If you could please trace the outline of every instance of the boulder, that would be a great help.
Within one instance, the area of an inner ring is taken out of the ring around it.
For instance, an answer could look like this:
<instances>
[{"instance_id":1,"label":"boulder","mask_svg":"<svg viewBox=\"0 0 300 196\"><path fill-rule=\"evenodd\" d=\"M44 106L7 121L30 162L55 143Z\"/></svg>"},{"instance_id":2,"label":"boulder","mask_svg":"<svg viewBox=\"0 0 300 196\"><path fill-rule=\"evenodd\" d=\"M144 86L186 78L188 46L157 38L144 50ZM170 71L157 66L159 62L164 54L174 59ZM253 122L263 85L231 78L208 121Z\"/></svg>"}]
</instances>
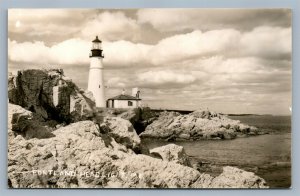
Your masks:
<instances>
[{"instance_id":1,"label":"boulder","mask_svg":"<svg viewBox=\"0 0 300 196\"><path fill-rule=\"evenodd\" d=\"M30 121L31 120L33 119L33 113L25 109L20 106L12 104L8 104L8 130L11 131L16 131L23 132L26 127Z\"/></svg>"},{"instance_id":2,"label":"boulder","mask_svg":"<svg viewBox=\"0 0 300 196\"><path fill-rule=\"evenodd\" d=\"M39 139L52 137L55 136L51 133L52 129L49 127L44 126L36 119L35 118L33 113L17 105L12 104L8 104L8 129L9 141L14 137L17 135L21 135L25 138L27 139L34 138L41 138Z\"/></svg>"},{"instance_id":3,"label":"boulder","mask_svg":"<svg viewBox=\"0 0 300 196\"><path fill-rule=\"evenodd\" d=\"M167 145L155 148L150 150L150 153L152 156L161 158L163 160L174 162L179 164L191 167L191 164L189 159L182 146L180 146L173 144L169 144Z\"/></svg>"},{"instance_id":4,"label":"boulder","mask_svg":"<svg viewBox=\"0 0 300 196\"><path fill-rule=\"evenodd\" d=\"M37 114L40 120L46 120L53 119L58 121L73 122L90 118L93 114L93 109L95 104L91 94L85 92L80 89L68 78L63 75L63 70L59 69L41 70L30 69L18 71L16 76L9 74L8 81L8 94L9 102L20 106Z\"/></svg>"},{"instance_id":5,"label":"boulder","mask_svg":"<svg viewBox=\"0 0 300 196\"><path fill-rule=\"evenodd\" d=\"M139 121L140 112L139 111L141 110L137 109L126 109L126 110L117 115L119 117L129 121L133 124L137 122L138 121Z\"/></svg>"},{"instance_id":6,"label":"boulder","mask_svg":"<svg viewBox=\"0 0 300 196\"><path fill-rule=\"evenodd\" d=\"M210 186L214 188L267 188L265 180L257 176L252 172L248 172L234 167L226 166L227 167L223 167L223 172L218 176L213 179L211 184Z\"/></svg>"},{"instance_id":7,"label":"boulder","mask_svg":"<svg viewBox=\"0 0 300 196\"><path fill-rule=\"evenodd\" d=\"M135 130L132 125L129 121L118 117L107 117L103 119L105 120L104 121L100 126L102 133L106 133L113 138L119 143L124 145L128 148L130 148L136 151L140 150L141 141Z\"/></svg>"},{"instance_id":8,"label":"boulder","mask_svg":"<svg viewBox=\"0 0 300 196\"><path fill-rule=\"evenodd\" d=\"M137 133L139 134L145 131L145 128L155 120L158 118L157 112L151 110L151 108L147 107L141 107L143 108L128 109L117 115L117 116L130 121L133 125Z\"/></svg>"},{"instance_id":9,"label":"boulder","mask_svg":"<svg viewBox=\"0 0 300 196\"><path fill-rule=\"evenodd\" d=\"M171 126L177 118L178 116L182 116L179 113L175 112L167 112L165 111L160 114L157 120L156 120L146 127L145 131L140 134L140 137L147 137L151 138L152 137L156 138L160 138L164 139L174 135L174 131L168 128L170 124Z\"/></svg>"},{"instance_id":10,"label":"boulder","mask_svg":"<svg viewBox=\"0 0 300 196\"><path fill-rule=\"evenodd\" d=\"M202 174L192 168L180 165L173 162L165 161L144 155L135 155L127 157L121 161L121 160L116 163L124 175L119 175L119 177L123 183L121 184L111 184L110 187L116 188L121 186L122 187L131 188L135 187L140 188L187 188L193 187L202 188L208 187L211 182L213 177L207 174Z\"/></svg>"}]
</instances>

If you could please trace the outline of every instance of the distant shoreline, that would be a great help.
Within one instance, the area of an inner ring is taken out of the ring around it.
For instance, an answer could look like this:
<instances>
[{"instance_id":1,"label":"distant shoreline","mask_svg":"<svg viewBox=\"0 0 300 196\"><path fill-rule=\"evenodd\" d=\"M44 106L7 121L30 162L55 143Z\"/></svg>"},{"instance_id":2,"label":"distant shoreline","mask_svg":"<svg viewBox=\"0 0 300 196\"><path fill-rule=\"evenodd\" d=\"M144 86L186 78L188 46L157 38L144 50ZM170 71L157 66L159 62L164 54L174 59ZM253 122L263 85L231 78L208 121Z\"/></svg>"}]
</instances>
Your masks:
<instances>
[{"instance_id":1,"label":"distant shoreline","mask_svg":"<svg viewBox=\"0 0 300 196\"><path fill-rule=\"evenodd\" d=\"M181 114L188 114L194 112L191 110L187 110L171 109L152 109L151 107L151 111L157 112L161 112L165 111L170 112L177 112ZM219 113L227 116L292 116L290 115L282 115L266 114L229 114Z\"/></svg>"}]
</instances>

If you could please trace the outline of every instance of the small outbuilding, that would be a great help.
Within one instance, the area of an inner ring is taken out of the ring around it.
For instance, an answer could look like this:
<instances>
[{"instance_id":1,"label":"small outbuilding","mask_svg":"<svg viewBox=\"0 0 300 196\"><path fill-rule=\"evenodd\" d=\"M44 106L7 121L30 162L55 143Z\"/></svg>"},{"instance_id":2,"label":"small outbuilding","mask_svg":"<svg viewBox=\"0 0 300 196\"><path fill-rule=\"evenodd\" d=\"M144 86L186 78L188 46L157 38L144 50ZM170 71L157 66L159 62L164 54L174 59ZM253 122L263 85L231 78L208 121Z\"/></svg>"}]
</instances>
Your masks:
<instances>
[{"instance_id":1,"label":"small outbuilding","mask_svg":"<svg viewBox=\"0 0 300 196\"><path fill-rule=\"evenodd\" d=\"M133 88L132 91L132 95L127 95L125 94L125 90L123 90L122 94L108 99L106 105L107 103L107 108L136 108L141 106L141 103L142 99L138 96L140 96L140 92L137 88Z\"/></svg>"}]
</instances>

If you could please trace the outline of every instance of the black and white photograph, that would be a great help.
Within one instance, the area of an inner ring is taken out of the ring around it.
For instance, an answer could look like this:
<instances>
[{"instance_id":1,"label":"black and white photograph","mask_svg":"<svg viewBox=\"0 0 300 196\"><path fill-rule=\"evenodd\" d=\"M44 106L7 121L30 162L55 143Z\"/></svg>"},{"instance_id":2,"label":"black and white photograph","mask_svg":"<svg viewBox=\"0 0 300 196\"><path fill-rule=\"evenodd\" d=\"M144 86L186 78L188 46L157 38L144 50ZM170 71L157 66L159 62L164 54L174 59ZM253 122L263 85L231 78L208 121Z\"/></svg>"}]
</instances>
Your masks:
<instances>
[{"instance_id":1,"label":"black and white photograph","mask_svg":"<svg viewBox=\"0 0 300 196\"><path fill-rule=\"evenodd\" d=\"M8 53L7 62L8 79L7 184L10 189L23 188L91 188L210 189L288 189L292 186L291 161L292 69L292 10L287 8L153 8L131 9L28 9L8 9Z\"/></svg>"}]
</instances>

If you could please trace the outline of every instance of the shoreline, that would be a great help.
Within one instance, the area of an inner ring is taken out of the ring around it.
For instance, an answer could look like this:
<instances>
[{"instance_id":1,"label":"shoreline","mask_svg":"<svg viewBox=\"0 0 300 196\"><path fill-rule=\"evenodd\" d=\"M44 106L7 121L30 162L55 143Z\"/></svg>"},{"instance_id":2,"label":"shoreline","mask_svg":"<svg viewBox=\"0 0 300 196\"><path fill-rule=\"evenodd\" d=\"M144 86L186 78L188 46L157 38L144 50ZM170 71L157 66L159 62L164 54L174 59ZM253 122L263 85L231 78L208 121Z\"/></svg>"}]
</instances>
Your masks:
<instances>
[{"instance_id":1,"label":"shoreline","mask_svg":"<svg viewBox=\"0 0 300 196\"><path fill-rule=\"evenodd\" d=\"M191 147L198 143L221 143L234 142L234 140L207 140L187 141L181 141L169 142L161 140L146 138L141 139L141 143L146 145L149 149L168 144L173 143L177 145L183 146L192 164L198 171L202 173L206 173L213 176L216 176L222 173L222 168L225 166L229 166L236 167L243 170L247 171L252 172L266 180L267 183L270 188L291 188L291 160L281 161L272 162L271 160L268 162L246 163L248 162L238 162L235 160L223 160L219 158L212 159L208 157L205 158L201 157L197 157L195 154L191 155L190 150L187 144L192 143ZM236 141L240 139L253 139L258 138L262 136L266 136L270 137L275 136L281 137L288 136L292 133L288 132L281 133L275 132L267 135L259 135L255 137L237 138L235 140ZM154 145L157 141L158 145Z\"/></svg>"}]
</instances>

